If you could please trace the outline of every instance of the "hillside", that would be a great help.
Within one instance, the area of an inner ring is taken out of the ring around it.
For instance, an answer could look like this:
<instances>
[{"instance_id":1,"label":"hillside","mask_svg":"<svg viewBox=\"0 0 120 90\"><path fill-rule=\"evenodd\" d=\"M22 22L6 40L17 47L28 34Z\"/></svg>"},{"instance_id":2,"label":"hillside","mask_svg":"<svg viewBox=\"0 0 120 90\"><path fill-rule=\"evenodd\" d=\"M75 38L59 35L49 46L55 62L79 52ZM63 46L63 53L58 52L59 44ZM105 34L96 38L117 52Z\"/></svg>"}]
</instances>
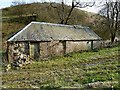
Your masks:
<instances>
[{"instance_id":1,"label":"hillside","mask_svg":"<svg viewBox=\"0 0 120 90\"><path fill-rule=\"evenodd\" d=\"M3 33L2 31L3 40L5 40L9 37L15 33L19 30L26 26L26 25L32 21L46 22L55 23L60 23L60 19L57 13L57 10L54 8L49 5L51 4L45 3L34 3L30 4L15 6L10 6L12 7L2 9L3 13L3 17L2 15L3 21L3 28L2 26ZM98 35L104 39L108 39L109 37L109 33L105 31L106 27L104 26L102 26L101 21L100 23L102 17L98 15L91 13L89 13L85 11L80 10L76 8L75 7L74 11L73 11L69 21L68 20L68 24L81 24L87 26L88 26L95 31ZM65 11L64 15L68 15L69 9L70 11L70 6L65 6ZM54 4L54 6L56 6L60 7L61 10L60 4Z\"/></svg>"}]
</instances>

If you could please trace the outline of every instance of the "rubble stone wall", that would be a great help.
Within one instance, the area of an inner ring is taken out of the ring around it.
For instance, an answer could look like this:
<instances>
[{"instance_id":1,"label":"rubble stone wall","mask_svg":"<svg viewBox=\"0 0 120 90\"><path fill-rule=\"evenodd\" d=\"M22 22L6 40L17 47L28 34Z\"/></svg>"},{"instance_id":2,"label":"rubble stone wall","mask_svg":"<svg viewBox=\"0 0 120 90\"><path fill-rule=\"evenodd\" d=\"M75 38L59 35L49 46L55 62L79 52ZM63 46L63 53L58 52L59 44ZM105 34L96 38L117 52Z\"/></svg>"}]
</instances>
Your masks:
<instances>
[{"instance_id":1,"label":"rubble stone wall","mask_svg":"<svg viewBox=\"0 0 120 90\"><path fill-rule=\"evenodd\" d=\"M12 63L17 66L21 66L25 64L28 64L32 62L31 60L33 59L34 60L38 60L35 58L39 58L37 59L39 60L50 57L57 56L63 56L65 54L72 52L76 52L80 51L89 50L91 49L91 42L89 41L51 41L49 42L19 42L9 43L8 52L8 60L9 58L10 62L14 62Z\"/></svg>"},{"instance_id":2,"label":"rubble stone wall","mask_svg":"<svg viewBox=\"0 0 120 90\"><path fill-rule=\"evenodd\" d=\"M29 48L28 47L28 43L24 42L17 42L13 43L9 43L8 52L8 58L10 62L13 62L11 63L15 66L19 66L20 67L24 65L29 64L31 62L29 58L29 50L28 52Z\"/></svg>"}]
</instances>

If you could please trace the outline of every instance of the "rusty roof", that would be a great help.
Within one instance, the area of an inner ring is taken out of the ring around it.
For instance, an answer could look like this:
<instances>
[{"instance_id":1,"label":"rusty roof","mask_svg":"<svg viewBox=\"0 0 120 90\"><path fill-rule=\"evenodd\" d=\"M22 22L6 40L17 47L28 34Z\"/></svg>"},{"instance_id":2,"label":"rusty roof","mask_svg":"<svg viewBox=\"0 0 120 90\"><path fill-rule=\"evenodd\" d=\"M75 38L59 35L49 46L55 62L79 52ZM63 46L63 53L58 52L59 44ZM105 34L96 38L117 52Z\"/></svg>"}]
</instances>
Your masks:
<instances>
[{"instance_id":1,"label":"rusty roof","mask_svg":"<svg viewBox=\"0 0 120 90\"><path fill-rule=\"evenodd\" d=\"M100 40L101 38L94 32L88 27L84 27L79 25L71 25L55 24L51 23L39 22L31 22L31 23L26 26L26 27L21 30L16 34L9 39L7 40L10 41L44 41L59 40Z\"/></svg>"}]
</instances>

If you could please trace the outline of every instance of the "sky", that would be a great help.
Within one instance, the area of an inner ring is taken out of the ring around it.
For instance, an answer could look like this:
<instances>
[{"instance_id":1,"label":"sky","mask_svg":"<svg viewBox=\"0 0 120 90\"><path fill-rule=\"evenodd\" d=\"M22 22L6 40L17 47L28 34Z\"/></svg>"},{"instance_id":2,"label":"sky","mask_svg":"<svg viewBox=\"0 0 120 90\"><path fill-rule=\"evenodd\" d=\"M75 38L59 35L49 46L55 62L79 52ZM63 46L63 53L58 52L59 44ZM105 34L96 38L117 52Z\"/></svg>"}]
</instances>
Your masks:
<instances>
[{"instance_id":1,"label":"sky","mask_svg":"<svg viewBox=\"0 0 120 90\"><path fill-rule=\"evenodd\" d=\"M1 8L10 7L11 6L13 1L23 1L28 3L37 2L50 2L48 1L55 2L60 2L63 0L0 0L0 10ZM81 9L89 12L98 13L100 9L100 7L99 7L96 5L92 7L81 8ZM72 0L64 0L64 1L67 5L71 5ZM84 0L84 2L90 2L94 0L92 0ZM83 2L83 0L82 0L76 0L74 1ZM97 2L97 4L98 4L98 3Z\"/></svg>"}]
</instances>

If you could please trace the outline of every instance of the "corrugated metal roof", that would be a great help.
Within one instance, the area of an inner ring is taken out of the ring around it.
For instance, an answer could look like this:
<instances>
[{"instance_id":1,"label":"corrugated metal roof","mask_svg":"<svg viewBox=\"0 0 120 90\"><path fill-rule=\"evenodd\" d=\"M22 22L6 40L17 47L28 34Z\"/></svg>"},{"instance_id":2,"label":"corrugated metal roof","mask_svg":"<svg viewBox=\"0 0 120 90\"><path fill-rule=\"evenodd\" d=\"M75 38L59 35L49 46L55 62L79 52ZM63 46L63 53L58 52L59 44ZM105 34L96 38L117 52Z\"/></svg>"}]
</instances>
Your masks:
<instances>
[{"instance_id":1,"label":"corrugated metal roof","mask_svg":"<svg viewBox=\"0 0 120 90\"><path fill-rule=\"evenodd\" d=\"M8 40L9 41L44 41L59 40L100 40L101 38L88 27L84 27L79 25L73 25L75 26L70 25L56 24L41 22L32 22L29 24L24 28Z\"/></svg>"}]
</instances>

